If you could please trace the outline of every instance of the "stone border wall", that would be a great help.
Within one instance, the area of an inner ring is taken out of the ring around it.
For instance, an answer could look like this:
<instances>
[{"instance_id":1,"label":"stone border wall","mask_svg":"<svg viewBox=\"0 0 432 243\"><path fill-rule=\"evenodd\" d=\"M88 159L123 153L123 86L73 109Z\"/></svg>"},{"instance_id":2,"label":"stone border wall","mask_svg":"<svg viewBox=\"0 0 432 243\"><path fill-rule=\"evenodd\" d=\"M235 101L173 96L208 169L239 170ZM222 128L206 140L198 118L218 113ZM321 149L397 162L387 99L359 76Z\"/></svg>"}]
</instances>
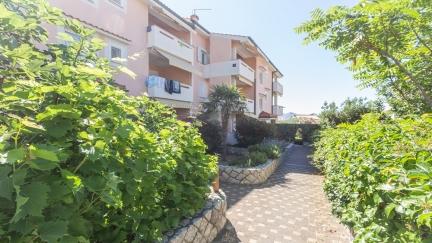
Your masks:
<instances>
[{"instance_id":1,"label":"stone border wall","mask_svg":"<svg viewBox=\"0 0 432 243\"><path fill-rule=\"evenodd\" d=\"M212 192L204 208L193 217L181 221L180 226L173 230L166 233L163 242L166 243L179 243L208 242L212 242L223 228L226 222L226 215L227 205L226 196L221 189L218 193Z\"/></svg>"},{"instance_id":2,"label":"stone border wall","mask_svg":"<svg viewBox=\"0 0 432 243\"><path fill-rule=\"evenodd\" d=\"M225 182L237 184L259 184L265 182L268 178L275 170L280 164L280 159L273 160L269 160L264 164L259 165L255 167L249 168L244 168L233 166L219 165L220 180Z\"/></svg>"}]
</instances>

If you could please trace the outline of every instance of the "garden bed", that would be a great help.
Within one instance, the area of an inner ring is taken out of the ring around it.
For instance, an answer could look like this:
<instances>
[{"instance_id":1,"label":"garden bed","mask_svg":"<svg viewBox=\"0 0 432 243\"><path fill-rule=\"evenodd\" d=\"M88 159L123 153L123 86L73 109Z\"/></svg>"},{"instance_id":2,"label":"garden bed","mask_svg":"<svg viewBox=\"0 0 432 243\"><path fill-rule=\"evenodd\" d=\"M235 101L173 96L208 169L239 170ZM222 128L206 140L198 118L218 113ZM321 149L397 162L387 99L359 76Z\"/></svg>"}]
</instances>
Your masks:
<instances>
[{"instance_id":1,"label":"garden bed","mask_svg":"<svg viewBox=\"0 0 432 243\"><path fill-rule=\"evenodd\" d=\"M179 227L165 234L163 242L170 243L180 243L203 242L212 242L217 235L223 228L226 222L226 218L225 214L227 209L227 204L226 197L222 190L218 192L212 192L204 208L193 217L182 220Z\"/></svg>"},{"instance_id":2,"label":"garden bed","mask_svg":"<svg viewBox=\"0 0 432 243\"><path fill-rule=\"evenodd\" d=\"M265 182L268 178L276 169L280 163L280 159L272 159L274 160L269 159L266 163L253 167L247 168L243 168L235 166L219 165L220 179L221 181L238 184L259 184Z\"/></svg>"}]
</instances>

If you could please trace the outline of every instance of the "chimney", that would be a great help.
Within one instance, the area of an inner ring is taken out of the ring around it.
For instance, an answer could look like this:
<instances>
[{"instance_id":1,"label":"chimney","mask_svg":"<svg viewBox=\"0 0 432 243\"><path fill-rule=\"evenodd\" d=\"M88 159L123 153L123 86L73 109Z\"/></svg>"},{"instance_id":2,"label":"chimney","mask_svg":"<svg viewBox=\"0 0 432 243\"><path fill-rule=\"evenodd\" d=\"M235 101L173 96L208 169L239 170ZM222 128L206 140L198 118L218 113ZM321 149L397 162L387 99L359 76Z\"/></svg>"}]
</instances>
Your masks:
<instances>
[{"instance_id":1,"label":"chimney","mask_svg":"<svg viewBox=\"0 0 432 243\"><path fill-rule=\"evenodd\" d=\"M193 13L190 17L191 21L194 22L198 22L199 20L199 19L198 15L194 14Z\"/></svg>"}]
</instances>

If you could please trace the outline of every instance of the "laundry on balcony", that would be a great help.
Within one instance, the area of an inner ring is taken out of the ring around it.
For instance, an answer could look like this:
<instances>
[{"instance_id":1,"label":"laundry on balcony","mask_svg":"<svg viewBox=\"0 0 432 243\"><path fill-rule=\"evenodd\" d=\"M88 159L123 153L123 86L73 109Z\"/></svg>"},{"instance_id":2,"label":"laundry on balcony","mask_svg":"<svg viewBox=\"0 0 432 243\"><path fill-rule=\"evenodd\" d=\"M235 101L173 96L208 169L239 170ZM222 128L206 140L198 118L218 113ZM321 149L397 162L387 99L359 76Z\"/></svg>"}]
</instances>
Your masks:
<instances>
[{"instance_id":1,"label":"laundry on balcony","mask_svg":"<svg viewBox=\"0 0 432 243\"><path fill-rule=\"evenodd\" d=\"M163 83L167 80L165 78L154 75L149 75L146 81L146 86L150 88L153 87L157 86L160 84L158 83Z\"/></svg>"},{"instance_id":2,"label":"laundry on balcony","mask_svg":"<svg viewBox=\"0 0 432 243\"><path fill-rule=\"evenodd\" d=\"M170 94L175 93L180 94L181 92L181 85L180 81L174 80L165 80L165 91L169 93Z\"/></svg>"}]
</instances>

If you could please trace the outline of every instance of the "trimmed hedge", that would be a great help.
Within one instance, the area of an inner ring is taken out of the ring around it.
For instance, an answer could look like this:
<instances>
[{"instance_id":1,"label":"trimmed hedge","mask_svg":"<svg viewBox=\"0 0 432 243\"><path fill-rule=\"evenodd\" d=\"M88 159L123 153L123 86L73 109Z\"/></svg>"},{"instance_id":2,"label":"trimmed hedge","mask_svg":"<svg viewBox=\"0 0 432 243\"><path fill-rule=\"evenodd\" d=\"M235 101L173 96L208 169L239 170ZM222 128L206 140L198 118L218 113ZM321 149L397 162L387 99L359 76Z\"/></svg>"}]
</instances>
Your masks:
<instances>
[{"instance_id":1,"label":"trimmed hedge","mask_svg":"<svg viewBox=\"0 0 432 243\"><path fill-rule=\"evenodd\" d=\"M13 242L151 242L160 241L163 233L176 226L182 218L193 215L204 206L209 190L209 184L217 172L216 158L205 153L206 146L194 126L177 120L172 110L145 97L132 97L112 85L112 70L108 60L96 57L103 46L100 40L94 39L92 31L82 28L79 22L65 18L59 10L50 9L42 0L7 0L0 3L0 82L0 241ZM65 34L60 37L69 44L47 44L47 32L41 27L43 23L64 26L82 37L78 41ZM34 43L40 43L47 46L41 51Z\"/></svg>"},{"instance_id":2,"label":"trimmed hedge","mask_svg":"<svg viewBox=\"0 0 432 243\"><path fill-rule=\"evenodd\" d=\"M273 125L258 120L254 118L249 117L245 115L238 115L236 121L236 137L239 143L239 146L246 147L257 144L261 143L266 138L270 138L274 136L275 130Z\"/></svg>"},{"instance_id":3,"label":"trimmed hedge","mask_svg":"<svg viewBox=\"0 0 432 243\"><path fill-rule=\"evenodd\" d=\"M277 138L282 139L289 141L294 141L295 139L296 133L299 128L302 130L303 140L309 142L313 142L315 136L319 130L320 129L320 125L316 124L275 124L276 133L275 133Z\"/></svg>"},{"instance_id":4,"label":"trimmed hedge","mask_svg":"<svg viewBox=\"0 0 432 243\"><path fill-rule=\"evenodd\" d=\"M316 150L314 156L315 163L325 174L325 190L333 205L334 212L341 217L342 221L352 227L356 235L355 241L360 242L431 242L432 236L432 115L402 119L393 119L377 114L370 114L365 116L356 124L344 124L322 131L319 141L315 144Z\"/></svg>"}]
</instances>

